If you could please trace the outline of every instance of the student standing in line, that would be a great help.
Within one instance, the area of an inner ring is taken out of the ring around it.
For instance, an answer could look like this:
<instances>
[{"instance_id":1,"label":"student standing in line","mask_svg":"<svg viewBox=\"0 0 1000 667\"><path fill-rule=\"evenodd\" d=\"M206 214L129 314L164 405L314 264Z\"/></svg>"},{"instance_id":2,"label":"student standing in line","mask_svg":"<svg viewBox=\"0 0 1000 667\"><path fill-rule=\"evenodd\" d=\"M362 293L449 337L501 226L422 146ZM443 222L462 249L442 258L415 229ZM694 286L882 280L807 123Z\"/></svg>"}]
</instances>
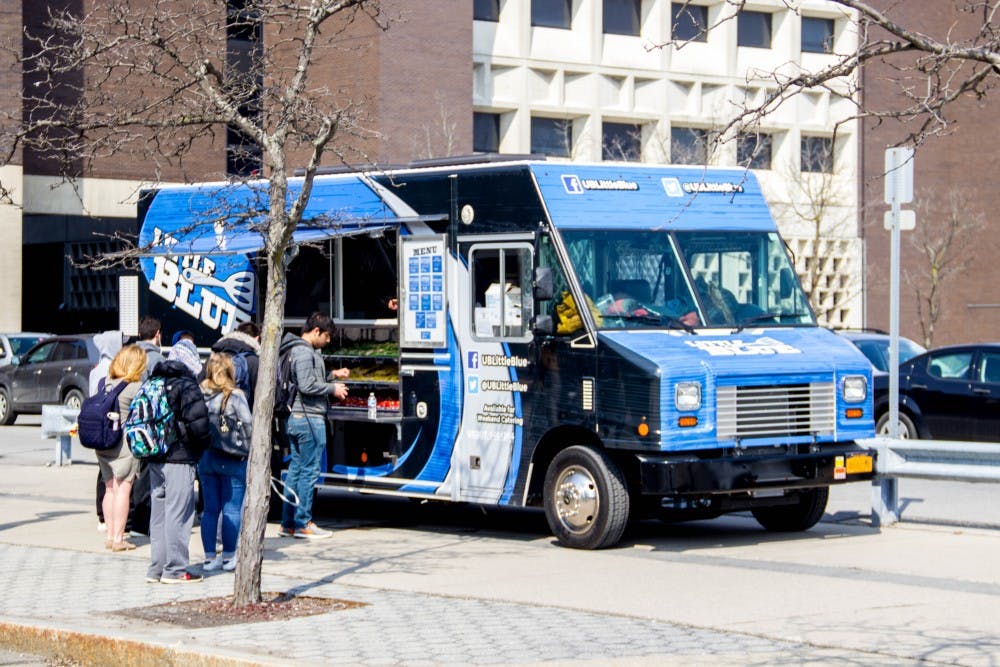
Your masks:
<instances>
[{"instance_id":1,"label":"student standing in line","mask_svg":"<svg viewBox=\"0 0 1000 667\"><path fill-rule=\"evenodd\" d=\"M236 551L246 486L247 458L223 452L220 435L213 426L211 446L204 452L198 465L198 470L204 504L200 528L205 555L204 571L220 570L231 571L236 567ZM225 353L213 352L205 365L205 377L200 386L205 399L210 421L221 425L221 419L225 417L233 439L243 445L248 453L252 423L252 416L245 394L235 386L235 370L231 358ZM216 556L217 539L221 530L223 550Z\"/></svg>"},{"instance_id":2,"label":"student standing in line","mask_svg":"<svg viewBox=\"0 0 1000 667\"><path fill-rule=\"evenodd\" d=\"M211 348L213 352L222 352L228 354L231 358L242 354L245 360L247 369L247 387L243 388L247 399L248 404L252 406L258 373L260 345L259 343L260 329L258 325L252 322L243 322L233 331L219 339Z\"/></svg>"},{"instance_id":3,"label":"student standing in line","mask_svg":"<svg viewBox=\"0 0 1000 667\"><path fill-rule=\"evenodd\" d=\"M103 500L103 510L107 528L106 547L116 552L135 549L135 545L127 540L124 535L129 512L132 486L138 474L139 464L122 438L116 447L95 452L106 490ZM128 413L131 400L138 391L147 361L146 354L134 344L121 349L111 362L107 380L101 390L111 393L121 383L128 383L118 396L119 424L123 424Z\"/></svg>"},{"instance_id":4,"label":"student standing in line","mask_svg":"<svg viewBox=\"0 0 1000 667\"><path fill-rule=\"evenodd\" d=\"M291 354L291 377L298 388L285 426L291 457L284 484L299 498L297 506L286 501L283 508L282 525L278 535L306 539L319 539L329 537L331 533L318 527L312 520L312 506L313 490L320 472L320 462L326 446L326 418L329 394L341 400L347 397L347 387L343 384L327 380L324 362L319 350L330 343L334 330L333 319L325 313L315 312L306 319L301 337L286 332L280 347L280 352ZM330 379L343 379L349 376L349 369L343 368L330 372Z\"/></svg>"},{"instance_id":5,"label":"student standing in line","mask_svg":"<svg viewBox=\"0 0 1000 667\"><path fill-rule=\"evenodd\" d=\"M113 359L123 346L122 331L112 330L96 334L92 340L99 353L99 361L96 367L90 371L88 379L88 396L96 395L100 381L106 379ZM99 531L106 531L106 527L104 511L104 501L106 490L106 484L102 473L99 469L96 484L96 507Z\"/></svg>"},{"instance_id":6,"label":"student standing in line","mask_svg":"<svg viewBox=\"0 0 1000 667\"><path fill-rule=\"evenodd\" d=\"M157 364L149 378L161 377L165 380L167 400L174 415L174 427L171 431L167 453L147 460L151 487L151 507L150 530L151 562L146 575L146 582L183 583L202 580L202 575L189 573L189 544L194 521L195 505L194 483L196 466L209 442L209 423L206 405L193 373L185 364L175 358L185 355L179 350L171 349L170 358Z\"/></svg>"},{"instance_id":7,"label":"student standing in line","mask_svg":"<svg viewBox=\"0 0 1000 667\"><path fill-rule=\"evenodd\" d=\"M139 340L137 345L147 353L147 362L145 374L143 379L149 377L157 364L165 359L161 349L161 323L157 318L150 316L144 316L140 321L138 327L138 332Z\"/></svg>"}]
</instances>

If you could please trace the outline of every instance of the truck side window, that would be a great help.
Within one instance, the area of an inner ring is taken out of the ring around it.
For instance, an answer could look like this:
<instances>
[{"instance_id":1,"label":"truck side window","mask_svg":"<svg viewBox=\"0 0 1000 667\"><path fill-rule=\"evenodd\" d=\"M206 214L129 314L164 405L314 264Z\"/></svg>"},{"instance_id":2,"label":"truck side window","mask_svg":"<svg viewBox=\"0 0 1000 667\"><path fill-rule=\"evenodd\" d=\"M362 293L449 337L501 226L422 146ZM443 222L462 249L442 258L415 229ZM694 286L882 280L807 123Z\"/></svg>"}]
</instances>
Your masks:
<instances>
[{"instance_id":1,"label":"truck side window","mask_svg":"<svg viewBox=\"0 0 1000 667\"><path fill-rule=\"evenodd\" d=\"M474 337L478 339L530 339L530 326L533 313L533 301L531 293L532 249L529 244L515 246L475 245L470 250L470 268L473 326Z\"/></svg>"}]
</instances>

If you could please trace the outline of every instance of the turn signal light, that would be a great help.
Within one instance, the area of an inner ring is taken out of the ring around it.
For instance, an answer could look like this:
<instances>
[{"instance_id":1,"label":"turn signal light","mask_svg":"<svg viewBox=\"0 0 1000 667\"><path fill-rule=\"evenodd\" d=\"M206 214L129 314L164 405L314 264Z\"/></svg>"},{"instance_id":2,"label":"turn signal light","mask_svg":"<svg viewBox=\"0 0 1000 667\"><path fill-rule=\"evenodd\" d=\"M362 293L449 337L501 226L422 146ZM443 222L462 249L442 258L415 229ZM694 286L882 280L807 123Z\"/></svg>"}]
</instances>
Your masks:
<instances>
[{"instance_id":1,"label":"turn signal light","mask_svg":"<svg viewBox=\"0 0 1000 667\"><path fill-rule=\"evenodd\" d=\"M863 417L863 410L860 408L848 408L845 412L845 417L849 419L855 419Z\"/></svg>"},{"instance_id":2,"label":"turn signal light","mask_svg":"<svg viewBox=\"0 0 1000 667\"><path fill-rule=\"evenodd\" d=\"M681 427L692 427L697 426L698 420L696 416L681 416L678 421L678 425Z\"/></svg>"},{"instance_id":3,"label":"turn signal light","mask_svg":"<svg viewBox=\"0 0 1000 667\"><path fill-rule=\"evenodd\" d=\"M641 436L646 437L649 433L649 425L644 422L638 425L637 429L637 433Z\"/></svg>"}]
</instances>

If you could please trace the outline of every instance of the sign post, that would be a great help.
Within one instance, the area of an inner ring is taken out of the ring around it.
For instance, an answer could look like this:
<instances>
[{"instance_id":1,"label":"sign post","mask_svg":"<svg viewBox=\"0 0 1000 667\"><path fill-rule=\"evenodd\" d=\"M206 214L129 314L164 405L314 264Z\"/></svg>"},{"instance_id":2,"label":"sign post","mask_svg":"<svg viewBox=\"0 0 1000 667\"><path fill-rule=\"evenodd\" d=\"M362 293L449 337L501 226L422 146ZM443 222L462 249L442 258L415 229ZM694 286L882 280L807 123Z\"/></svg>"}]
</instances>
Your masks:
<instances>
[{"instance_id":1,"label":"sign post","mask_svg":"<svg viewBox=\"0 0 1000 667\"><path fill-rule=\"evenodd\" d=\"M892 207L886 216L885 223L890 232L890 336L889 359L889 397L888 436L892 439L899 438L899 319L900 277L900 228L912 229L915 224L915 216L912 211L901 211L901 205L913 201L913 164L914 152L912 148L892 148L885 151L885 190L884 201ZM873 524L888 525L898 521L898 484L895 478L876 478L873 484L872 513ZM888 448L882 447L880 455Z\"/></svg>"}]
</instances>

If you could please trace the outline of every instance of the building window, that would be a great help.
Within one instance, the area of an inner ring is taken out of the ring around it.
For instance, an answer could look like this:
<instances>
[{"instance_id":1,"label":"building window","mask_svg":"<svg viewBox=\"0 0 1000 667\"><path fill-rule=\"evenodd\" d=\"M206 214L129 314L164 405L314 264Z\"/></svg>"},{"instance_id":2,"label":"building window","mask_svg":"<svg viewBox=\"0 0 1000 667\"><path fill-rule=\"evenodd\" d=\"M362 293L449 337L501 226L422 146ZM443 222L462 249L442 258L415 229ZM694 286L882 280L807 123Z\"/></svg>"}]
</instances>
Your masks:
<instances>
[{"instance_id":1,"label":"building window","mask_svg":"<svg viewBox=\"0 0 1000 667\"><path fill-rule=\"evenodd\" d=\"M532 117L531 122L531 153L558 157L569 157L572 145L572 120Z\"/></svg>"},{"instance_id":2,"label":"building window","mask_svg":"<svg viewBox=\"0 0 1000 667\"><path fill-rule=\"evenodd\" d=\"M707 41L708 17L708 8L704 6L692 5L685 2L674 2L672 6L672 39L679 41L694 41L703 42Z\"/></svg>"},{"instance_id":3,"label":"building window","mask_svg":"<svg viewBox=\"0 0 1000 667\"><path fill-rule=\"evenodd\" d=\"M814 17L802 17L801 28L801 48L802 52L824 53L828 54L833 52L834 26L834 20Z\"/></svg>"},{"instance_id":4,"label":"building window","mask_svg":"<svg viewBox=\"0 0 1000 667\"><path fill-rule=\"evenodd\" d=\"M500 0L474 0L474 20L499 22Z\"/></svg>"},{"instance_id":5,"label":"building window","mask_svg":"<svg viewBox=\"0 0 1000 667\"><path fill-rule=\"evenodd\" d=\"M772 15L769 13L749 11L741 11L738 15L738 46L765 48L771 48L772 28Z\"/></svg>"},{"instance_id":6,"label":"building window","mask_svg":"<svg viewBox=\"0 0 1000 667\"><path fill-rule=\"evenodd\" d=\"M259 126L262 120L263 61L262 42L262 24L259 12L249 0L227 0L226 45L226 59L225 72L227 85L236 92L241 101L238 108L239 113ZM262 166L261 150L252 137L236 126L227 126L227 137L226 154L228 175L240 177L259 176Z\"/></svg>"},{"instance_id":7,"label":"building window","mask_svg":"<svg viewBox=\"0 0 1000 667\"><path fill-rule=\"evenodd\" d=\"M473 150L476 152L495 153L499 151L500 122L500 114L490 113L475 112L473 115Z\"/></svg>"},{"instance_id":8,"label":"building window","mask_svg":"<svg viewBox=\"0 0 1000 667\"><path fill-rule=\"evenodd\" d=\"M687 164L702 165L707 164L707 145L708 133L705 129L682 127L673 127L671 131L670 151L672 164Z\"/></svg>"},{"instance_id":9,"label":"building window","mask_svg":"<svg viewBox=\"0 0 1000 667\"><path fill-rule=\"evenodd\" d=\"M641 15L641 0L603 0L603 33L610 34L631 35L636 36L640 35Z\"/></svg>"},{"instance_id":10,"label":"building window","mask_svg":"<svg viewBox=\"0 0 1000 667\"><path fill-rule=\"evenodd\" d=\"M834 150L832 138L815 136L801 136L801 171L817 173L832 173L834 160Z\"/></svg>"},{"instance_id":11,"label":"building window","mask_svg":"<svg viewBox=\"0 0 1000 667\"><path fill-rule=\"evenodd\" d=\"M770 169L772 160L772 135L761 133L741 133L738 138L737 145L737 162L740 166L753 169Z\"/></svg>"},{"instance_id":12,"label":"building window","mask_svg":"<svg viewBox=\"0 0 1000 667\"><path fill-rule=\"evenodd\" d=\"M634 124L603 122L602 131L602 159L616 161L641 161L641 126Z\"/></svg>"},{"instance_id":13,"label":"building window","mask_svg":"<svg viewBox=\"0 0 1000 667\"><path fill-rule=\"evenodd\" d=\"M531 16L532 26L548 27L568 29L571 27L572 0L531 0Z\"/></svg>"}]
</instances>

